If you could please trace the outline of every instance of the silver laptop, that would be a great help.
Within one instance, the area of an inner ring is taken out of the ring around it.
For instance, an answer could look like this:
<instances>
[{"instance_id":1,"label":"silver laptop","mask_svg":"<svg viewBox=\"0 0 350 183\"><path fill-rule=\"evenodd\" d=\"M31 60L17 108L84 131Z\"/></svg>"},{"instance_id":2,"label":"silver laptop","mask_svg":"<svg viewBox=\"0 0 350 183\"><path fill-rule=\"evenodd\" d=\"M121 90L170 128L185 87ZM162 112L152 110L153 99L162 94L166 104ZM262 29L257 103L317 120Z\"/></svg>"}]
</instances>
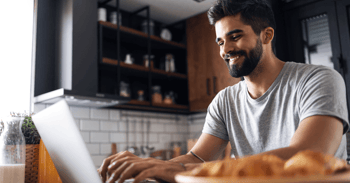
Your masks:
<instances>
[{"instance_id":1,"label":"silver laptop","mask_svg":"<svg viewBox=\"0 0 350 183\"><path fill-rule=\"evenodd\" d=\"M64 99L32 116L33 121L43 141L52 160L63 183L101 183L102 181L99 176L83 139L77 127L68 105ZM157 181L151 180L144 180L143 183L157 183ZM124 183L131 183L135 179L129 179L124 181Z\"/></svg>"},{"instance_id":2,"label":"silver laptop","mask_svg":"<svg viewBox=\"0 0 350 183\"><path fill-rule=\"evenodd\" d=\"M65 183L101 183L101 180L94 165L88 150L76 124L74 119L66 102L63 100L32 116L33 121L49 153L61 179Z\"/></svg>"}]
</instances>

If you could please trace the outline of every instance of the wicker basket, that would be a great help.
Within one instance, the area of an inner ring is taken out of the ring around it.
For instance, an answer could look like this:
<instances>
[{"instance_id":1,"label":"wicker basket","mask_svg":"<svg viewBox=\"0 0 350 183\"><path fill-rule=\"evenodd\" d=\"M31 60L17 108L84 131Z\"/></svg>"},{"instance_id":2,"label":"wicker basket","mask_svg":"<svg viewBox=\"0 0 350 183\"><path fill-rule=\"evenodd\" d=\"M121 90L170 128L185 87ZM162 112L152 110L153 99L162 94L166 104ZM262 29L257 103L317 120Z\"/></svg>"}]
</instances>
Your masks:
<instances>
[{"instance_id":1,"label":"wicker basket","mask_svg":"<svg viewBox=\"0 0 350 183\"><path fill-rule=\"evenodd\" d=\"M25 183L37 183L38 181L38 176L39 158L39 144L36 144L32 145L26 145L26 154L25 173Z\"/></svg>"}]
</instances>

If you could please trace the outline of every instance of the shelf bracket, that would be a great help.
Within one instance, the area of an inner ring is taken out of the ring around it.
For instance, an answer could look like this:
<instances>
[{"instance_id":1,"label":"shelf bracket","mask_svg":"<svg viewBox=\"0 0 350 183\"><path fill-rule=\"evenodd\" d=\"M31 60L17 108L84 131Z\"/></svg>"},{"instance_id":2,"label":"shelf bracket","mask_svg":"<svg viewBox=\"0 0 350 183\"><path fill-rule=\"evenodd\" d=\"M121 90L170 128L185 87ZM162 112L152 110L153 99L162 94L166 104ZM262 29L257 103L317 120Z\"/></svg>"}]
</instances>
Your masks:
<instances>
[{"instance_id":1,"label":"shelf bracket","mask_svg":"<svg viewBox=\"0 0 350 183\"><path fill-rule=\"evenodd\" d=\"M137 10L134 12L130 14L130 18L131 17L145 10L149 10L149 6L147 6L142 8L138 10Z\"/></svg>"},{"instance_id":2,"label":"shelf bracket","mask_svg":"<svg viewBox=\"0 0 350 183\"><path fill-rule=\"evenodd\" d=\"M98 7L101 7L105 5L111 1L113 0L106 0L102 2L98 2Z\"/></svg>"}]
</instances>

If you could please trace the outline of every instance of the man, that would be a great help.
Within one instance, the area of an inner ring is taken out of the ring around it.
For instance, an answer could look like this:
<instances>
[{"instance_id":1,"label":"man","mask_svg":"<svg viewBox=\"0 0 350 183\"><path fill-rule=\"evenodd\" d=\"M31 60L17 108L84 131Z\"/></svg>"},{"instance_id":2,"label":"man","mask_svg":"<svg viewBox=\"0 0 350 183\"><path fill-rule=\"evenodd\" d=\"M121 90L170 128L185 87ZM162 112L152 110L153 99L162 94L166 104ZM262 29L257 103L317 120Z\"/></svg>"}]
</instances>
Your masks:
<instances>
[{"instance_id":1,"label":"man","mask_svg":"<svg viewBox=\"0 0 350 183\"><path fill-rule=\"evenodd\" d=\"M231 154L236 157L261 153L275 155L287 160L299 151L308 149L334 155L339 158L347 159L345 134L349 127L346 103L345 85L341 76L335 70L321 66L308 65L282 61L276 58L272 50L272 41L274 36L275 26L273 12L264 0L219 0L208 12L210 23L215 26L217 44L220 48L220 54L226 63L230 73L234 77L244 77L244 80L234 86L230 86L219 92L208 108L203 132L198 141L189 153L169 161L156 160L151 158L143 159L137 157L128 152L123 152L105 159L99 171L104 181L110 175L110 182L117 180L122 181L134 176L136 183L146 178L154 178L172 182L176 173L191 169L201 163L200 157L206 161L215 160L224 150L229 141L232 147Z\"/></svg>"}]
</instances>

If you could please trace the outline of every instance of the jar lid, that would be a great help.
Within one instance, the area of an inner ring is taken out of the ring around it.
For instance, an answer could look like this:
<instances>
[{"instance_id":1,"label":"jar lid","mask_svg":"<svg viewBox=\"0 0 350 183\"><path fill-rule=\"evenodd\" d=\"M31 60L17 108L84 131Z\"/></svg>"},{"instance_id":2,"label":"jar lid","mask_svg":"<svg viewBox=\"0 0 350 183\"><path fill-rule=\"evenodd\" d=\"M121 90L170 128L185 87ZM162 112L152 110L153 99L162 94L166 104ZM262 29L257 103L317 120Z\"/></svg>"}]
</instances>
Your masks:
<instances>
[{"instance_id":1,"label":"jar lid","mask_svg":"<svg viewBox=\"0 0 350 183\"><path fill-rule=\"evenodd\" d=\"M144 59L148 59L148 54L147 54L143 56ZM150 58L153 59L154 59L154 55L151 55Z\"/></svg>"},{"instance_id":2,"label":"jar lid","mask_svg":"<svg viewBox=\"0 0 350 183\"><path fill-rule=\"evenodd\" d=\"M160 89L160 86L159 85L156 85L151 88L155 90Z\"/></svg>"}]
</instances>

